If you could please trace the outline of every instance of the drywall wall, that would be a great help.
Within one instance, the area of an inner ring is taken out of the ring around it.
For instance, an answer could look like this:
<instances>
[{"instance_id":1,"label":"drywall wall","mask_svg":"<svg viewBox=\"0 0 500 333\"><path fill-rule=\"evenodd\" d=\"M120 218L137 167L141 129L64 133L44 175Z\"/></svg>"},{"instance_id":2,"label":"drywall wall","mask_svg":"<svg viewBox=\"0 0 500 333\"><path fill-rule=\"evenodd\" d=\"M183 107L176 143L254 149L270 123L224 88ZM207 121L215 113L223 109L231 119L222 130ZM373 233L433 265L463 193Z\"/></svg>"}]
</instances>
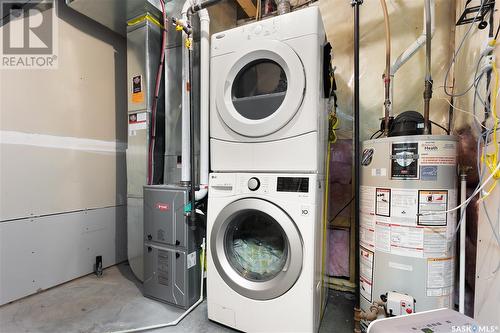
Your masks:
<instances>
[{"instance_id":1,"label":"drywall wall","mask_svg":"<svg viewBox=\"0 0 500 333\"><path fill-rule=\"evenodd\" d=\"M0 70L0 133L1 154L0 221L39 215L58 213L80 209L104 207L125 204L124 153L126 146L126 44L124 39L73 11L59 1L58 39L59 43L59 68L54 70Z\"/></svg>"},{"instance_id":2,"label":"drywall wall","mask_svg":"<svg viewBox=\"0 0 500 333\"><path fill-rule=\"evenodd\" d=\"M4 304L90 273L94 270L95 259L98 255L102 256L104 268L126 260L125 242L126 238L126 228L122 227L126 217L126 206L120 206L33 218L0 223L0 305Z\"/></svg>"},{"instance_id":3,"label":"drywall wall","mask_svg":"<svg viewBox=\"0 0 500 333\"><path fill-rule=\"evenodd\" d=\"M1 275L0 304L13 300L91 272L96 255L103 255L104 265L110 265L126 259L126 216L125 212L126 195L125 154L127 133L126 100L126 44L125 39L65 6L64 1L58 1L58 69L44 70L0 70L0 267ZM0 34L6 27L1 25Z\"/></svg>"}]
</instances>

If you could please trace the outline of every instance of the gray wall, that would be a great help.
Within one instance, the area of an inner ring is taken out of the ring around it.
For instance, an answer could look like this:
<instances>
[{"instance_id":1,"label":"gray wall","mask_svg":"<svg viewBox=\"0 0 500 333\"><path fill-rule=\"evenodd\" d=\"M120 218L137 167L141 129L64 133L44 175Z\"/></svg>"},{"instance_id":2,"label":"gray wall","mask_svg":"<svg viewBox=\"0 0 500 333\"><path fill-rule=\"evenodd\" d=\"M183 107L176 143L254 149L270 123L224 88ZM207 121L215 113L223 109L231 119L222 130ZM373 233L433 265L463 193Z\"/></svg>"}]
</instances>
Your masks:
<instances>
[{"instance_id":1,"label":"gray wall","mask_svg":"<svg viewBox=\"0 0 500 333\"><path fill-rule=\"evenodd\" d=\"M103 255L105 267L126 259L126 192L125 155L127 131L126 104L126 44L125 39L68 8L63 1L59 1L58 16L59 66L57 70L0 70L0 304L13 300L91 272L96 255Z\"/></svg>"}]
</instances>

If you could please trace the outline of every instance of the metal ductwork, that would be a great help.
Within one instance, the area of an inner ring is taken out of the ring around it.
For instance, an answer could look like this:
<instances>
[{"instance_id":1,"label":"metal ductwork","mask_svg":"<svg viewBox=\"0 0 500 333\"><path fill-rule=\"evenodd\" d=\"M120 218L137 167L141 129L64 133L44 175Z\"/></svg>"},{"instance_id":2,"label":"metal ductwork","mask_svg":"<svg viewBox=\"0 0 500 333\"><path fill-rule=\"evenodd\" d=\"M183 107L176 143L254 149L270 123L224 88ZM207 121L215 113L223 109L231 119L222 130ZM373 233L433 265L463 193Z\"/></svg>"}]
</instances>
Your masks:
<instances>
[{"instance_id":1,"label":"metal ductwork","mask_svg":"<svg viewBox=\"0 0 500 333\"><path fill-rule=\"evenodd\" d=\"M75 0L66 0L66 4L73 9L103 25L125 37L127 33L127 21L131 19L147 13L154 13L159 19L161 10L160 0Z\"/></svg>"},{"instance_id":2,"label":"metal ductwork","mask_svg":"<svg viewBox=\"0 0 500 333\"><path fill-rule=\"evenodd\" d=\"M161 50L162 16L160 0L65 0L68 6L127 38L128 125L127 172L127 210L128 258L134 274L141 280L143 279L143 186L147 185L149 175L153 184L176 184L181 181L182 149L182 55L184 47L181 33L172 28L167 31L164 73L159 95L155 122L155 137L151 166L148 158L150 145L152 124L151 124L156 76L158 70ZM199 23L194 20L193 75L191 89L195 119L195 156L194 167L198 172L199 148L200 70L199 60L200 54L200 42ZM185 1L173 0L165 3L165 9L169 17L180 17ZM122 116L126 116L125 109Z\"/></svg>"}]
</instances>

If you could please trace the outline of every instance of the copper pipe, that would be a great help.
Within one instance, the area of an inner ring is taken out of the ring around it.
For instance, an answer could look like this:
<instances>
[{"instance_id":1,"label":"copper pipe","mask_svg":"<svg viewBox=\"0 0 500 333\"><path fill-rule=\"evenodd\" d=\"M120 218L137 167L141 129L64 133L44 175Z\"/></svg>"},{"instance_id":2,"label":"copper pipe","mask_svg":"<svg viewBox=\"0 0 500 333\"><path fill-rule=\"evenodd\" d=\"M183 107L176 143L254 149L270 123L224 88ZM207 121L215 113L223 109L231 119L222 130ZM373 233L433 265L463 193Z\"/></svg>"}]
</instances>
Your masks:
<instances>
[{"instance_id":1,"label":"copper pipe","mask_svg":"<svg viewBox=\"0 0 500 333\"><path fill-rule=\"evenodd\" d=\"M388 137L389 129L389 118L391 101L390 100L390 79L391 57L391 37L389 20L389 16L386 1L384 0L380 0L384 15L385 30L386 52L386 66L385 71L383 77L385 89L384 114L384 135Z\"/></svg>"},{"instance_id":2,"label":"copper pipe","mask_svg":"<svg viewBox=\"0 0 500 333\"><path fill-rule=\"evenodd\" d=\"M384 302L380 301L376 301L374 302L373 302L369 309L369 312L366 312L358 308L354 308L354 332L356 333L360 333L361 329L360 324L361 320L372 321L377 319L379 314L380 314L381 310L384 310Z\"/></svg>"},{"instance_id":3,"label":"copper pipe","mask_svg":"<svg viewBox=\"0 0 500 333\"><path fill-rule=\"evenodd\" d=\"M430 101L432 97L432 87L433 83L431 73L431 38L432 40L431 31L431 9L430 0L426 0L425 3L426 27L426 63L425 86L423 95L424 99L424 134L426 135L430 134L430 121L429 123L430 115Z\"/></svg>"}]
</instances>

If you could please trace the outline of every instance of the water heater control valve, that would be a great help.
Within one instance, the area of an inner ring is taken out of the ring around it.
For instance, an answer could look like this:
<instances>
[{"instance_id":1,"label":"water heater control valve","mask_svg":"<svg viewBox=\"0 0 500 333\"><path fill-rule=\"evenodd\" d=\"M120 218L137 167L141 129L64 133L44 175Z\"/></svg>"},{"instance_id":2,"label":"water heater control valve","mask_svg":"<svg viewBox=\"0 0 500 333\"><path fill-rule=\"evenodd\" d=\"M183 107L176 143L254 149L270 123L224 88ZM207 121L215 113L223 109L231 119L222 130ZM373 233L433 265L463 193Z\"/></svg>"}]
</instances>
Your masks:
<instances>
[{"instance_id":1,"label":"water heater control valve","mask_svg":"<svg viewBox=\"0 0 500 333\"><path fill-rule=\"evenodd\" d=\"M415 312L415 305L416 301L413 297L409 295L396 292L388 292L387 295L386 311L389 316L398 316L411 314Z\"/></svg>"}]
</instances>

